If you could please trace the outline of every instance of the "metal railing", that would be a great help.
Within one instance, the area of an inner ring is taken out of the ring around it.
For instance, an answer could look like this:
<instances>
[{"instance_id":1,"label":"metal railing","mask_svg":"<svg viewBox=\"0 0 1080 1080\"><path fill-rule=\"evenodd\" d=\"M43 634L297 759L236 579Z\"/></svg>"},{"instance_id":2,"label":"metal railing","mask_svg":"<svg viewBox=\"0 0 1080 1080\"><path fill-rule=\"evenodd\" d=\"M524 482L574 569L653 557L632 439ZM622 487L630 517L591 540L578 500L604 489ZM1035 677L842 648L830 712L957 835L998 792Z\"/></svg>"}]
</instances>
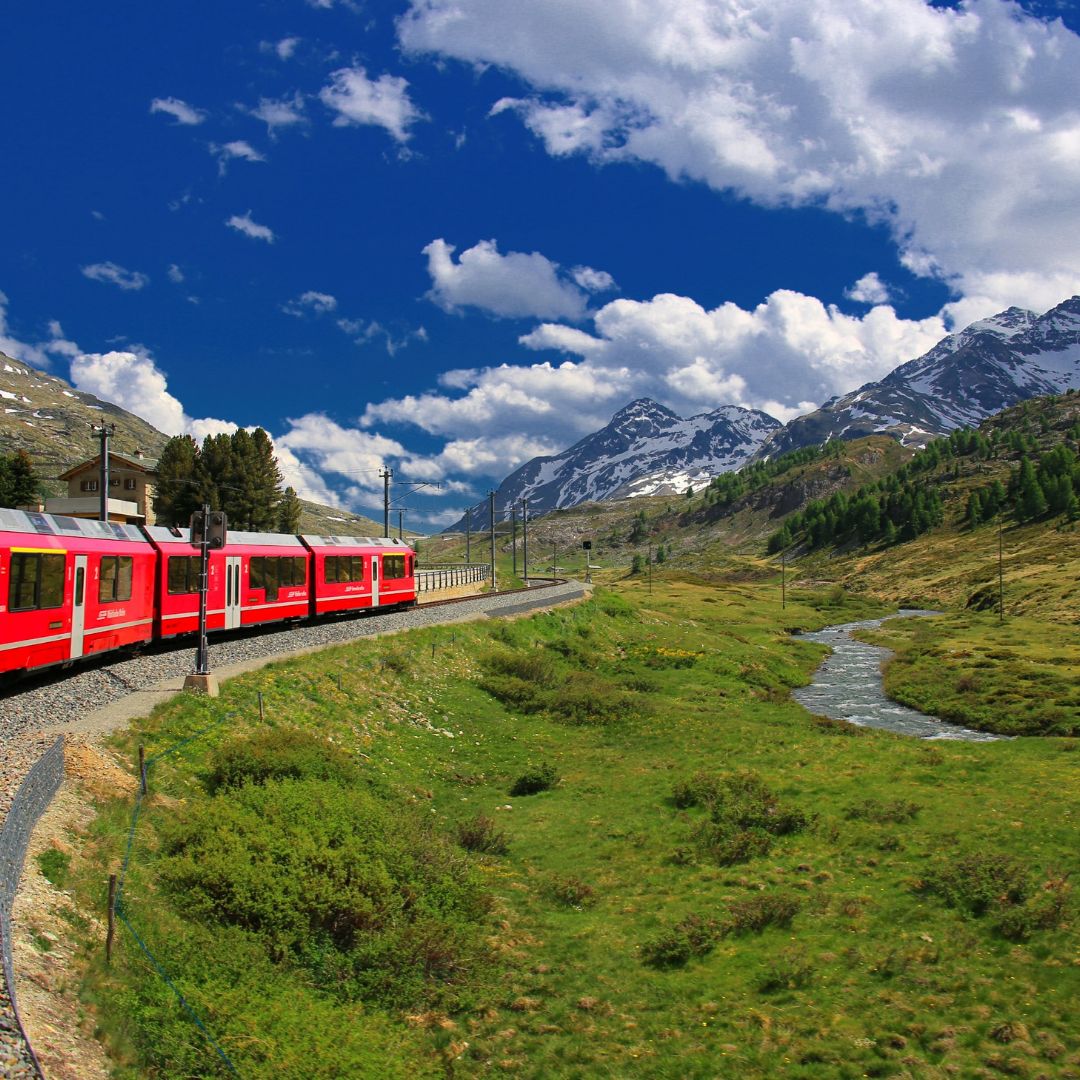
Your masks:
<instances>
[{"instance_id":1,"label":"metal railing","mask_svg":"<svg viewBox=\"0 0 1080 1080\"><path fill-rule=\"evenodd\" d=\"M11 915L30 837L36 823L51 801L64 779L64 741L61 735L30 770L17 792L0 829L0 951L2 955L3 974L14 1019L23 1038L29 1058L38 1076L42 1076L40 1065L27 1038L19 1014L16 1001L11 932Z\"/></svg>"},{"instance_id":2,"label":"metal railing","mask_svg":"<svg viewBox=\"0 0 1080 1080\"><path fill-rule=\"evenodd\" d=\"M490 567L486 564L474 564L470 565L454 565L427 567L416 570L417 592L429 592L479 583L488 579L490 575Z\"/></svg>"}]
</instances>

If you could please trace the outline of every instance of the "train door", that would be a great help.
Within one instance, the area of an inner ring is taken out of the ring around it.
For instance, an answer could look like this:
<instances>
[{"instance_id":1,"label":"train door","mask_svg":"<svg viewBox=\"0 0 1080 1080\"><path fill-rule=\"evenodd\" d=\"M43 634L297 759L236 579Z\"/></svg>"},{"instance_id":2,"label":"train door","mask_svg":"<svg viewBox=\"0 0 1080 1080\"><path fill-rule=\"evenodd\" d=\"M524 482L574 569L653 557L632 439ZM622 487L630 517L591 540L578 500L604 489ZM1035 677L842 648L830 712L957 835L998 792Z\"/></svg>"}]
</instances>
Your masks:
<instances>
[{"instance_id":1,"label":"train door","mask_svg":"<svg viewBox=\"0 0 1080 1080\"><path fill-rule=\"evenodd\" d=\"M72 659L82 657L84 650L85 614L85 596L88 558L84 555L75 555L70 655Z\"/></svg>"},{"instance_id":2,"label":"train door","mask_svg":"<svg viewBox=\"0 0 1080 1080\"><path fill-rule=\"evenodd\" d=\"M225 629L234 629L241 626L241 568L242 558L238 556L226 556L225 561L225 602L224 625Z\"/></svg>"},{"instance_id":3,"label":"train door","mask_svg":"<svg viewBox=\"0 0 1080 1080\"><path fill-rule=\"evenodd\" d=\"M379 597L380 557L376 555L371 557L372 600L372 606L379 606Z\"/></svg>"}]
</instances>

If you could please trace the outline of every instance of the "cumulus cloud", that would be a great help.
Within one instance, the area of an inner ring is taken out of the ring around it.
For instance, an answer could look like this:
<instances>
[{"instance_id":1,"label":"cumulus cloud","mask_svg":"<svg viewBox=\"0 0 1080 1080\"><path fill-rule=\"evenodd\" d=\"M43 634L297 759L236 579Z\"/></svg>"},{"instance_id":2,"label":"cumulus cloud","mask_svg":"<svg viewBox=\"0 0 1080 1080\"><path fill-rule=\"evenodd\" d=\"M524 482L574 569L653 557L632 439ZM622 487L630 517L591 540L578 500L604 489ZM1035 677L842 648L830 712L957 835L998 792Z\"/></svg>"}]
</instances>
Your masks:
<instances>
[{"instance_id":1,"label":"cumulus cloud","mask_svg":"<svg viewBox=\"0 0 1080 1080\"><path fill-rule=\"evenodd\" d=\"M385 74L372 81L363 67L341 69L332 73L330 84L320 91L320 100L337 114L334 120L335 126L362 125L374 125L383 127L400 143L409 139L408 126L424 116L411 101L407 92L408 82L402 78Z\"/></svg>"},{"instance_id":2,"label":"cumulus cloud","mask_svg":"<svg viewBox=\"0 0 1080 1080\"><path fill-rule=\"evenodd\" d=\"M146 274L136 271L130 271L111 261L82 266L81 270L82 274L92 280L110 284L126 291L139 291L149 284L150 279Z\"/></svg>"},{"instance_id":3,"label":"cumulus cloud","mask_svg":"<svg viewBox=\"0 0 1080 1080\"><path fill-rule=\"evenodd\" d=\"M209 148L210 152L218 158L220 175L224 175L227 170L228 163L233 160L239 160L251 163L261 163L266 161L266 157L244 140L236 140L223 144L210 143Z\"/></svg>"},{"instance_id":4,"label":"cumulus cloud","mask_svg":"<svg viewBox=\"0 0 1080 1080\"><path fill-rule=\"evenodd\" d=\"M571 357L560 362L493 366L445 373L440 390L369 404L360 423L409 425L462 444L481 439L495 452L505 448L498 440L520 435L558 450L604 425L614 411L636 396L650 396L687 416L728 404L761 409L784 421L812 408L825 399L882 376L901 362L926 352L948 332L940 316L916 321L900 319L891 307L878 304L860 319L797 292L778 290L751 311L729 302L709 311L690 298L663 293L647 301L613 300L594 314L592 332L558 323L543 323L518 340L529 349L555 351Z\"/></svg>"},{"instance_id":5,"label":"cumulus cloud","mask_svg":"<svg viewBox=\"0 0 1080 1080\"><path fill-rule=\"evenodd\" d=\"M613 284L609 274L584 267L576 268L569 279L561 273L559 265L537 252L500 254L495 240L485 240L462 252L456 263L453 258L456 248L440 238L423 248L433 286L427 297L448 312L474 307L500 317L527 317L578 320L585 315L587 303L586 287L576 280L579 275L594 288L610 288Z\"/></svg>"},{"instance_id":6,"label":"cumulus cloud","mask_svg":"<svg viewBox=\"0 0 1080 1080\"><path fill-rule=\"evenodd\" d=\"M185 276L182 270L177 264L173 263L168 266L167 274L169 281L175 284L183 283L185 280Z\"/></svg>"},{"instance_id":7,"label":"cumulus cloud","mask_svg":"<svg viewBox=\"0 0 1080 1080\"><path fill-rule=\"evenodd\" d=\"M48 325L49 337L37 342L29 342L16 335L9 322L8 313L8 297L0 290L0 353L39 369L49 369L53 356L71 356L79 351L76 344L66 339L60 323L54 319Z\"/></svg>"},{"instance_id":8,"label":"cumulus cloud","mask_svg":"<svg viewBox=\"0 0 1080 1080\"><path fill-rule=\"evenodd\" d=\"M304 96L297 91L293 96L279 99L261 98L258 105L254 108L246 110L250 115L266 124L269 134L275 138L278 129L292 127L306 123L307 119L304 113Z\"/></svg>"},{"instance_id":9,"label":"cumulus cloud","mask_svg":"<svg viewBox=\"0 0 1080 1080\"><path fill-rule=\"evenodd\" d=\"M273 231L267 226L256 223L252 218L250 209L243 215L234 215L225 221L227 226L251 238L273 243L276 237Z\"/></svg>"},{"instance_id":10,"label":"cumulus cloud","mask_svg":"<svg viewBox=\"0 0 1080 1080\"><path fill-rule=\"evenodd\" d=\"M330 313L336 310L338 302L333 295L312 290L308 290L283 305L282 310L286 313L295 317L303 317L309 314L318 315Z\"/></svg>"},{"instance_id":11,"label":"cumulus cloud","mask_svg":"<svg viewBox=\"0 0 1080 1080\"><path fill-rule=\"evenodd\" d=\"M673 179L700 181L766 205L819 205L843 214L859 213L890 228L906 264L916 273L940 277L966 298L979 298L982 315L1015 303L1042 309L1080 287L1080 39L1060 22L1040 20L1008 0L971 0L956 7L915 0L836 0L824 5L795 0L539 0L524 6L496 0L415 0L398 22L399 41L411 54L428 53L510 70L531 89L526 95L496 101L491 112L517 114L552 155L583 154L599 165L633 161L652 163Z\"/></svg>"},{"instance_id":12,"label":"cumulus cloud","mask_svg":"<svg viewBox=\"0 0 1080 1080\"><path fill-rule=\"evenodd\" d=\"M302 39L295 36L288 36L275 42L267 41L261 41L259 47L262 52L275 54L280 60L286 61L291 59Z\"/></svg>"},{"instance_id":13,"label":"cumulus cloud","mask_svg":"<svg viewBox=\"0 0 1080 1080\"><path fill-rule=\"evenodd\" d=\"M870 272L859 278L844 294L848 298L860 303L875 305L888 303L891 297L888 287L881 280L876 272Z\"/></svg>"},{"instance_id":14,"label":"cumulus cloud","mask_svg":"<svg viewBox=\"0 0 1080 1080\"><path fill-rule=\"evenodd\" d=\"M206 113L175 97L153 99L150 108L151 113L164 113L173 117L179 125L192 126L201 124L206 118Z\"/></svg>"}]
</instances>

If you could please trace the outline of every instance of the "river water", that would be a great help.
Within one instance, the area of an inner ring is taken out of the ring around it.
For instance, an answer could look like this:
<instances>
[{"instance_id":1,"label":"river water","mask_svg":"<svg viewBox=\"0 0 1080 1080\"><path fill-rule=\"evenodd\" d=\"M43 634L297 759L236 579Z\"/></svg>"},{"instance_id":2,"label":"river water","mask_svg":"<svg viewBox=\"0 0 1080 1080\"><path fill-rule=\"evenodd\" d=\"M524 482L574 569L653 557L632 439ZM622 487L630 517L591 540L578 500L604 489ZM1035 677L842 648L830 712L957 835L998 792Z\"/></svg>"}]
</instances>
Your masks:
<instances>
[{"instance_id":1,"label":"river water","mask_svg":"<svg viewBox=\"0 0 1080 1080\"><path fill-rule=\"evenodd\" d=\"M891 700L884 694L881 671L882 663L892 655L890 650L856 641L850 636L853 630L876 628L889 618L934 616L941 612L902 608L896 615L827 627L819 631L799 635L804 639L828 645L832 650L815 674L813 683L793 692L793 697L811 712L862 726L877 728L924 739L946 739L976 741L994 741L1004 737L962 727L916 711Z\"/></svg>"}]
</instances>

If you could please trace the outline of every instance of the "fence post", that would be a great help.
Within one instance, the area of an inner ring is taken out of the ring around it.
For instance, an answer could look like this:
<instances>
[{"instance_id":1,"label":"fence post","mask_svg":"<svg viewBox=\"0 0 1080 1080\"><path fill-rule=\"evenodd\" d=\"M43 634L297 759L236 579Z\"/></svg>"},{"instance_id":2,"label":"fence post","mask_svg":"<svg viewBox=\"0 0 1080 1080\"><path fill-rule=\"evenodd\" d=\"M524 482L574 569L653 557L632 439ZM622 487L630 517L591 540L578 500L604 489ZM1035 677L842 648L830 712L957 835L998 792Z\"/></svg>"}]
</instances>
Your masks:
<instances>
[{"instance_id":1,"label":"fence post","mask_svg":"<svg viewBox=\"0 0 1080 1080\"><path fill-rule=\"evenodd\" d=\"M145 796L148 790L145 756L145 749L143 745L139 745L138 750L140 785L140 793Z\"/></svg>"},{"instance_id":2,"label":"fence post","mask_svg":"<svg viewBox=\"0 0 1080 1080\"><path fill-rule=\"evenodd\" d=\"M260 690L257 695L258 701L259 722L264 722L264 709L263 694Z\"/></svg>"},{"instance_id":3,"label":"fence post","mask_svg":"<svg viewBox=\"0 0 1080 1080\"><path fill-rule=\"evenodd\" d=\"M106 947L106 963L110 966L114 938L115 922L115 911L117 880L116 874L110 874L108 884L108 917Z\"/></svg>"}]
</instances>

